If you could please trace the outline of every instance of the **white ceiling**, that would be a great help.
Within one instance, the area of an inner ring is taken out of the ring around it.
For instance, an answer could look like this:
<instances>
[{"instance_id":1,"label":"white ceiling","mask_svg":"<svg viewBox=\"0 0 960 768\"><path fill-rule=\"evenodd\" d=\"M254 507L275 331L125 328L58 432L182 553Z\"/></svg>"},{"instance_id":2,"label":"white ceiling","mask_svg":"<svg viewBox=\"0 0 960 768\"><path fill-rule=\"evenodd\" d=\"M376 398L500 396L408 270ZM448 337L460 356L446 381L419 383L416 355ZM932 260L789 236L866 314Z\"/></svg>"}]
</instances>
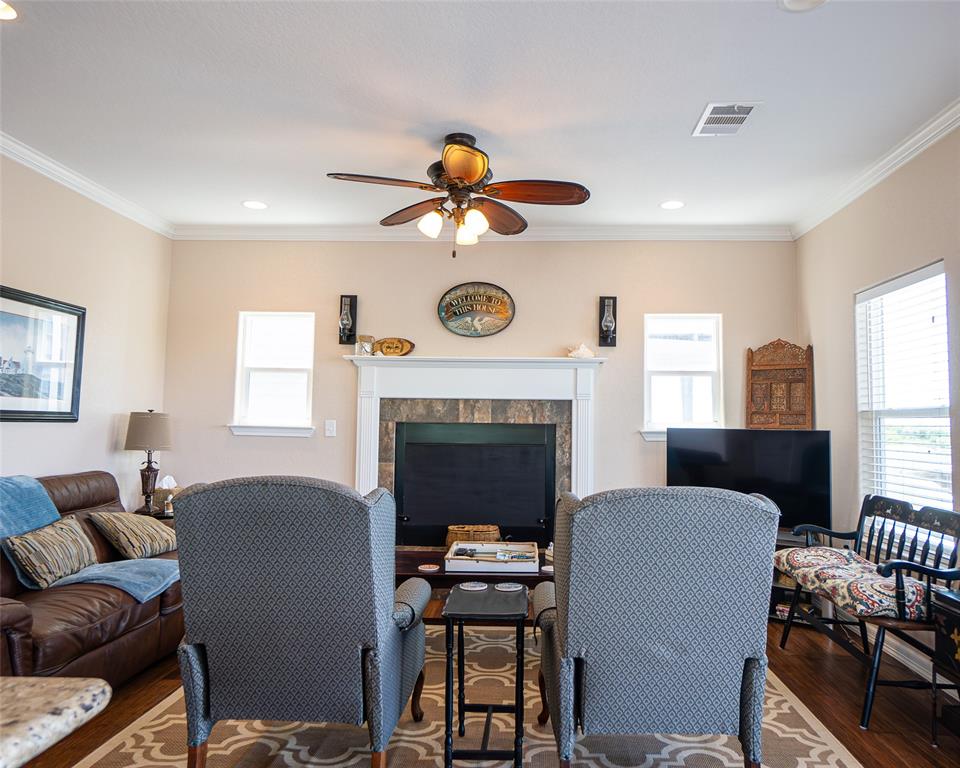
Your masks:
<instances>
[{"instance_id":1,"label":"white ceiling","mask_svg":"<svg viewBox=\"0 0 960 768\"><path fill-rule=\"evenodd\" d=\"M516 206L532 223L527 233L651 225L793 225L813 215L913 132L960 97L960 2L832 2L806 15L784 13L773 0L742 2L401 3L355 2L12 2L21 19L0 25L0 128L4 134L175 225L365 226L423 197L416 190L343 183L324 178L330 170L424 179L447 131L469 130L490 155L494 178L557 178L582 182L593 192L589 202L579 208ZM743 131L736 137L694 138L690 135L707 101L763 101ZM249 211L239 204L247 198L267 201L268 211ZM662 211L658 204L670 198L687 202L681 211Z\"/></svg>"}]
</instances>

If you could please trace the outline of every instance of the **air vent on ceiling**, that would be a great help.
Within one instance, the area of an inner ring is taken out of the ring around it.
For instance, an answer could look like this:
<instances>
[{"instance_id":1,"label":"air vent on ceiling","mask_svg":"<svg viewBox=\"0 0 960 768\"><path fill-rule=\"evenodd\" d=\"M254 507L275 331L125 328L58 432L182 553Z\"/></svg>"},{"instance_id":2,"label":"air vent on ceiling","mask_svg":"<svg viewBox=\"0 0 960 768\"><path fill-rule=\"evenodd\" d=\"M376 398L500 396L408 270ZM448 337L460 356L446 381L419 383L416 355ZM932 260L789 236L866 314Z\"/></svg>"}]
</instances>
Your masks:
<instances>
[{"instance_id":1,"label":"air vent on ceiling","mask_svg":"<svg viewBox=\"0 0 960 768\"><path fill-rule=\"evenodd\" d=\"M692 136L725 136L737 134L753 111L761 102L744 102L732 103L727 102L723 103L709 103L701 116L697 125L693 132Z\"/></svg>"}]
</instances>

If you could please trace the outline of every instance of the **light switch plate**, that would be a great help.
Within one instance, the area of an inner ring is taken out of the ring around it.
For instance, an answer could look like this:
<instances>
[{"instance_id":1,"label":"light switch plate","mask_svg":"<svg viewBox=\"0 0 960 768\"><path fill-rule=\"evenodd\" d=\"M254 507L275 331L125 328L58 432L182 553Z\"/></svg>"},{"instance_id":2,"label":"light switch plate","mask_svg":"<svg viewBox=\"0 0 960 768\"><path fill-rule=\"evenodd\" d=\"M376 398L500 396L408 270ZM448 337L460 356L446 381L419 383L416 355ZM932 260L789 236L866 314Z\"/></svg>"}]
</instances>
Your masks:
<instances>
[{"instance_id":1,"label":"light switch plate","mask_svg":"<svg viewBox=\"0 0 960 768\"><path fill-rule=\"evenodd\" d=\"M326 437L335 437L337 424L335 419L326 419L324 423L324 433Z\"/></svg>"}]
</instances>

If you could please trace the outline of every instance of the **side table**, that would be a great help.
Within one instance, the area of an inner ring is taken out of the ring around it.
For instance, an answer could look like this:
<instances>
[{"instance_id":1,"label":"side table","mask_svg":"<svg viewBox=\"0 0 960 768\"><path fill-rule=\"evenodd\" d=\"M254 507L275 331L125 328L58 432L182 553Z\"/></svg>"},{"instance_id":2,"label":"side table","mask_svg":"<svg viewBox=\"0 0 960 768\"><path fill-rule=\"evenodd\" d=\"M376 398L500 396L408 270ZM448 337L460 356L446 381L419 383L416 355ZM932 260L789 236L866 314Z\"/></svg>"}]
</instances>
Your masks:
<instances>
[{"instance_id":1,"label":"side table","mask_svg":"<svg viewBox=\"0 0 960 768\"><path fill-rule=\"evenodd\" d=\"M514 768L521 768L523 760L524 664L524 625L528 612L528 591L526 587L514 592L502 592L489 585L482 591L467 591L457 585L452 588L442 611L446 624L445 738L444 745L444 767L451 768L455 759L474 760L513 760ZM516 626L516 675L514 704L467 703L464 687L465 672L464 639L464 625L469 622L487 624L509 623ZM457 630L457 665L458 687L457 693L458 733L462 738L465 732L464 718L466 712L486 712L486 717L482 741L480 749L453 749L453 643L455 625ZM488 748L492 717L496 713L513 713L515 721L514 750L494 750Z\"/></svg>"},{"instance_id":2,"label":"side table","mask_svg":"<svg viewBox=\"0 0 960 768\"><path fill-rule=\"evenodd\" d=\"M933 594L932 606L935 628L934 653L932 671L932 684L933 706L931 730L932 744L936 746L938 742L938 715L939 691L943 689L957 689L960 682L960 591L936 590ZM953 684L937 683L938 673L951 680ZM956 712L959 707L944 704L943 711L944 718L948 708Z\"/></svg>"}]
</instances>

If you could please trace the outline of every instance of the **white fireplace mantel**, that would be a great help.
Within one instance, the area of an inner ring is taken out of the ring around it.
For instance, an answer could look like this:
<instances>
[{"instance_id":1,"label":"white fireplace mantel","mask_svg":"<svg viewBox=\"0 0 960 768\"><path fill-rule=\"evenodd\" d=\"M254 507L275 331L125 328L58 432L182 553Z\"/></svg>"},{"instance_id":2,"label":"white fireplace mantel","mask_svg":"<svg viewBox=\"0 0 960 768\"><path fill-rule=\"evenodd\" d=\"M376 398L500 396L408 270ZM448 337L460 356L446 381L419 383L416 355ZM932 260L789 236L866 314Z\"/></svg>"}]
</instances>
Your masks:
<instances>
[{"instance_id":1,"label":"white fireplace mantel","mask_svg":"<svg viewBox=\"0 0 960 768\"><path fill-rule=\"evenodd\" d=\"M378 486L378 466L380 403L381 398L561 400L570 401L572 411L571 490L581 498L593 492L594 478L594 446L595 374L605 358L499 357L343 356L358 367L357 411L356 485L358 492L367 493Z\"/></svg>"}]
</instances>

